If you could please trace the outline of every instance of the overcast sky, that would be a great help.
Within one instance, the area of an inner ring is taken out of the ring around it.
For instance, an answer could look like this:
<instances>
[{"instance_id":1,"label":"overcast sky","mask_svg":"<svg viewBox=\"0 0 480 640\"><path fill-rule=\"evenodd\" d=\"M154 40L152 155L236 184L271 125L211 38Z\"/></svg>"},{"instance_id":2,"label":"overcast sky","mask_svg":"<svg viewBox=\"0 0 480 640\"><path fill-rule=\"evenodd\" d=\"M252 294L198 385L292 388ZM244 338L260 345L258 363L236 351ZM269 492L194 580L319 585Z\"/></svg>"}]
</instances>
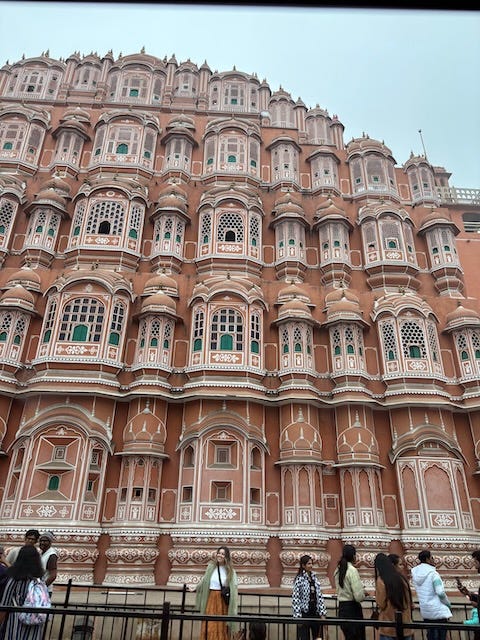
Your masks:
<instances>
[{"instance_id":1,"label":"overcast sky","mask_svg":"<svg viewBox=\"0 0 480 640\"><path fill-rule=\"evenodd\" d=\"M282 87L295 100L300 97L308 107L320 106L337 115L345 127L345 141L365 134L385 142L399 166L411 155L423 153L421 131L428 159L434 165L444 166L452 175L450 184L457 187L480 188L480 13L474 11L346 8L230 5L149 3L0 2L0 64L39 55L48 49L52 58L65 58L75 51L85 55L93 51L102 57L111 49L115 57L139 52L145 46L146 53L162 58L174 54L179 63L189 59L199 66L206 61L212 70L227 71L234 68L266 80L273 92Z\"/></svg>"}]
</instances>

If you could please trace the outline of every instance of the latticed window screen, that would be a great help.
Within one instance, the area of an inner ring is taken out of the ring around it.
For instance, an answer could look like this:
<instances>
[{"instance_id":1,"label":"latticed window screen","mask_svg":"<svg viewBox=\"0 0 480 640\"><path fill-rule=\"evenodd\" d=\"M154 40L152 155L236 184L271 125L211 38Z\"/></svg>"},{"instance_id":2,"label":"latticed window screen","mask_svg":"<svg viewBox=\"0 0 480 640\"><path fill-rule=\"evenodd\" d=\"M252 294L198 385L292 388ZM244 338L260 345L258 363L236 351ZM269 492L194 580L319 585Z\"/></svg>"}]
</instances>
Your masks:
<instances>
[{"instance_id":1,"label":"latticed window screen","mask_svg":"<svg viewBox=\"0 0 480 640\"><path fill-rule=\"evenodd\" d=\"M121 303L117 303L114 307L112 315L111 326L111 330L116 332L121 333L123 327L125 316L125 306Z\"/></svg>"},{"instance_id":2,"label":"latticed window screen","mask_svg":"<svg viewBox=\"0 0 480 640\"><path fill-rule=\"evenodd\" d=\"M261 330L260 316L256 313L253 313L251 317L250 324L250 349L252 353L259 353Z\"/></svg>"},{"instance_id":3,"label":"latticed window screen","mask_svg":"<svg viewBox=\"0 0 480 640\"><path fill-rule=\"evenodd\" d=\"M166 322L164 326L163 342L162 345L164 349L168 349L170 348L173 331L173 323L171 322Z\"/></svg>"},{"instance_id":4,"label":"latticed window screen","mask_svg":"<svg viewBox=\"0 0 480 640\"><path fill-rule=\"evenodd\" d=\"M241 314L232 309L224 309L213 314L212 318L210 344L212 350L232 350L242 351L244 343L243 326L243 320Z\"/></svg>"},{"instance_id":5,"label":"latticed window screen","mask_svg":"<svg viewBox=\"0 0 480 640\"><path fill-rule=\"evenodd\" d=\"M77 205L71 227L73 236L77 236L80 234L82 222L84 217L85 209L85 201L82 201Z\"/></svg>"},{"instance_id":6,"label":"latticed window screen","mask_svg":"<svg viewBox=\"0 0 480 640\"><path fill-rule=\"evenodd\" d=\"M397 341L395 328L393 322L384 322L381 326L385 358L387 361L396 360L398 359L397 345Z\"/></svg>"},{"instance_id":7,"label":"latticed window screen","mask_svg":"<svg viewBox=\"0 0 480 640\"><path fill-rule=\"evenodd\" d=\"M7 235L11 227L16 207L11 201L3 197L0 201L0 234Z\"/></svg>"},{"instance_id":8,"label":"latticed window screen","mask_svg":"<svg viewBox=\"0 0 480 640\"><path fill-rule=\"evenodd\" d=\"M217 240L222 242L231 241L239 243L244 241L244 226L242 216L234 213L225 213L219 218L217 230Z\"/></svg>"},{"instance_id":9,"label":"latticed window screen","mask_svg":"<svg viewBox=\"0 0 480 640\"><path fill-rule=\"evenodd\" d=\"M470 333L472 345L474 350L474 355L477 360L480 359L480 331L476 330L475 330Z\"/></svg>"},{"instance_id":10,"label":"latticed window screen","mask_svg":"<svg viewBox=\"0 0 480 640\"><path fill-rule=\"evenodd\" d=\"M210 242L212 230L211 214L204 214L202 218L201 225L201 238L200 240L201 244L207 244Z\"/></svg>"},{"instance_id":11,"label":"latticed window screen","mask_svg":"<svg viewBox=\"0 0 480 640\"><path fill-rule=\"evenodd\" d=\"M303 352L304 351L303 344L303 336L301 328L298 325L294 327L293 336L293 346L294 352L299 353Z\"/></svg>"},{"instance_id":12,"label":"latticed window screen","mask_svg":"<svg viewBox=\"0 0 480 640\"><path fill-rule=\"evenodd\" d=\"M10 150L15 152L15 158L21 152L27 129L27 124L23 122L13 122L6 120L2 120L0 123L0 151L4 150L5 151Z\"/></svg>"},{"instance_id":13,"label":"latticed window screen","mask_svg":"<svg viewBox=\"0 0 480 640\"><path fill-rule=\"evenodd\" d=\"M409 320L401 323L400 328L403 354L405 358L427 358L427 351L425 341L425 337L423 328L418 321Z\"/></svg>"},{"instance_id":14,"label":"latticed window screen","mask_svg":"<svg viewBox=\"0 0 480 640\"><path fill-rule=\"evenodd\" d=\"M45 318L43 338L41 342L46 343L50 341L53 328L55 320L57 307L57 300L54 298L50 300Z\"/></svg>"},{"instance_id":15,"label":"latticed window screen","mask_svg":"<svg viewBox=\"0 0 480 640\"><path fill-rule=\"evenodd\" d=\"M139 151L139 141L141 137L140 128L131 126L123 126L117 125L109 128L108 134L107 149L107 153L127 153L131 155L137 155Z\"/></svg>"},{"instance_id":16,"label":"latticed window screen","mask_svg":"<svg viewBox=\"0 0 480 640\"><path fill-rule=\"evenodd\" d=\"M219 157L221 163L237 163L244 164L246 159L246 141L244 137L222 135L224 136L220 136L219 145Z\"/></svg>"},{"instance_id":17,"label":"latticed window screen","mask_svg":"<svg viewBox=\"0 0 480 640\"><path fill-rule=\"evenodd\" d=\"M261 243L260 238L260 232L261 226L259 217L253 214L250 219L250 246L260 246Z\"/></svg>"},{"instance_id":18,"label":"latticed window screen","mask_svg":"<svg viewBox=\"0 0 480 640\"><path fill-rule=\"evenodd\" d=\"M59 341L73 341L77 336L85 339L77 341L94 342L99 343L101 340L103 326L105 318L105 308L103 304L95 298L77 298L66 304L63 311L59 334ZM83 328L83 332L78 330Z\"/></svg>"},{"instance_id":19,"label":"latticed window screen","mask_svg":"<svg viewBox=\"0 0 480 640\"><path fill-rule=\"evenodd\" d=\"M4 342L7 341L8 337L12 324L12 317L11 313L3 312L0 316L0 341Z\"/></svg>"},{"instance_id":20,"label":"latticed window screen","mask_svg":"<svg viewBox=\"0 0 480 640\"><path fill-rule=\"evenodd\" d=\"M130 222L129 235L136 238L139 237L142 226L143 220L144 207L139 205L132 205L130 216Z\"/></svg>"},{"instance_id":21,"label":"latticed window screen","mask_svg":"<svg viewBox=\"0 0 480 640\"><path fill-rule=\"evenodd\" d=\"M13 339L13 344L21 344L23 338L25 334L26 327L27 325L25 316L20 316L17 320L14 332Z\"/></svg>"},{"instance_id":22,"label":"latticed window screen","mask_svg":"<svg viewBox=\"0 0 480 640\"><path fill-rule=\"evenodd\" d=\"M203 345L204 325L204 312L200 310L195 313L194 320L193 346L194 351L200 351Z\"/></svg>"},{"instance_id":23,"label":"latticed window screen","mask_svg":"<svg viewBox=\"0 0 480 640\"><path fill-rule=\"evenodd\" d=\"M121 235L123 230L125 211L123 203L115 200L103 200L101 201L93 202L90 211L88 218L86 231L87 233L98 234L101 228L102 223L109 223L109 230L108 235Z\"/></svg>"},{"instance_id":24,"label":"latticed window screen","mask_svg":"<svg viewBox=\"0 0 480 640\"><path fill-rule=\"evenodd\" d=\"M427 325L427 329L428 343L430 350L431 355L433 362L439 362L440 359L439 354L439 348L436 328L430 321Z\"/></svg>"},{"instance_id":25,"label":"latticed window screen","mask_svg":"<svg viewBox=\"0 0 480 640\"><path fill-rule=\"evenodd\" d=\"M403 246L402 235L400 227L398 222L394 221L380 221L380 225L383 245L386 250L390 249L394 249L403 250ZM388 258L391 259L391 256Z\"/></svg>"}]
</instances>

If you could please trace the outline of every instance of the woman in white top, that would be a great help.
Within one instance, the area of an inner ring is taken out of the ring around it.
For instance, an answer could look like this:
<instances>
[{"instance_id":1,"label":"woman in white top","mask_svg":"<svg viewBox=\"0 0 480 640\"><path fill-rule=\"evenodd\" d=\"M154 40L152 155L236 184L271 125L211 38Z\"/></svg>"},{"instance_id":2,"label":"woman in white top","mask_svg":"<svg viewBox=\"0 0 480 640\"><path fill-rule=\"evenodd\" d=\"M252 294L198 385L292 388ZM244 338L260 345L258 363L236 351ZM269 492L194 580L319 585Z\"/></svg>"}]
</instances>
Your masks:
<instances>
[{"instance_id":1,"label":"woman in white top","mask_svg":"<svg viewBox=\"0 0 480 640\"><path fill-rule=\"evenodd\" d=\"M232 616L237 615L238 587L237 575L231 564L230 550L225 545L217 548L215 560L210 561L203 577L196 588L196 607L202 614L211 615L227 615ZM201 640L228 640L231 632L234 631L232 622L228 624L219 621L202 622ZM227 605L221 594L221 586L230 588L230 597Z\"/></svg>"}]
</instances>

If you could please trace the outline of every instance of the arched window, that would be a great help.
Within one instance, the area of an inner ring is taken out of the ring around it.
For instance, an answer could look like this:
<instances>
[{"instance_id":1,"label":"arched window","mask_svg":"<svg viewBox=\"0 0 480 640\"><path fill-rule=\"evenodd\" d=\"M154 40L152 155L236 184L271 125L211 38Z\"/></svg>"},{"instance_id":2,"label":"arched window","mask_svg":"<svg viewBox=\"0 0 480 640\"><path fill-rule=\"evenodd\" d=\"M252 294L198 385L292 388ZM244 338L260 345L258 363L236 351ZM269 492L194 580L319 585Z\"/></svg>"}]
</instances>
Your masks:
<instances>
[{"instance_id":1,"label":"arched window","mask_svg":"<svg viewBox=\"0 0 480 640\"><path fill-rule=\"evenodd\" d=\"M49 477L48 484L48 490L52 491L56 491L59 489L60 479L58 475L53 475Z\"/></svg>"},{"instance_id":2,"label":"arched window","mask_svg":"<svg viewBox=\"0 0 480 640\"><path fill-rule=\"evenodd\" d=\"M232 309L222 309L221 311L214 313L212 317L210 342L211 341L211 350L231 350L242 351L244 343L243 318L240 313Z\"/></svg>"}]
</instances>

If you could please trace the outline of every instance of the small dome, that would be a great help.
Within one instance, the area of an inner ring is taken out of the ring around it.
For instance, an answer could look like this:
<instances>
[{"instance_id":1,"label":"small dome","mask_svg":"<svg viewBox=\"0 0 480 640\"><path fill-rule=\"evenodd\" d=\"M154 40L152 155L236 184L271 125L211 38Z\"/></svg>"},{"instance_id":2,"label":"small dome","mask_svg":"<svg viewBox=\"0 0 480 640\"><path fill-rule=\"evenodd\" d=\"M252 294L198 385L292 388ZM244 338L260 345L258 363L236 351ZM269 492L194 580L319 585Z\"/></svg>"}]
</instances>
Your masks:
<instances>
[{"instance_id":1,"label":"small dome","mask_svg":"<svg viewBox=\"0 0 480 640\"><path fill-rule=\"evenodd\" d=\"M49 189L53 188L56 191L61 195L65 197L69 196L71 190L69 185L66 181L61 178L57 176L53 176L52 178L45 182L42 187L42 191L45 189Z\"/></svg>"},{"instance_id":2,"label":"small dome","mask_svg":"<svg viewBox=\"0 0 480 640\"><path fill-rule=\"evenodd\" d=\"M304 302L305 304L310 305L311 301L308 295L299 287L293 283L288 286L280 290L278 294L277 300L277 304L283 304L286 302L295 298Z\"/></svg>"},{"instance_id":3,"label":"small dome","mask_svg":"<svg viewBox=\"0 0 480 640\"><path fill-rule=\"evenodd\" d=\"M350 463L353 462L367 462L379 464L379 449L377 441L373 433L368 429L360 424L358 416L353 425L342 432L339 436L337 440L338 461Z\"/></svg>"},{"instance_id":4,"label":"small dome","mask_svg":"<svg viewBox=\"0 0 480 640\"><path fill-rule=\"evenodd\" d=\"M297 420L283 429L280 436L280 460L315 460L320 461L322 458L322 441L317 429L304 419L301 409L299 409Z\"/></svg>"},{"instance_id":5,"label":"small dome","mask_svg":"<svg viewBox=\"0 0 480 640\"><path fill-rule=\"evenodd\" d=\"M447 212L436 209L434 209L426 215L422 220L420 228L419 233L423 232L427 229L438 225L445 226L447 225L451 227L455 230L455 235L459 234L459 230L455 223L452 220L449 213Z\"/></svg>"},{"instance_id":6,"label":"small dome","mask_svg":"<svg viewBox=\"0 0 480 640\"><path fill-rule=\"evenodd\" d=\"M66 210L66 199L52 187L42 189L35 197L33 204L37 205L42 204L56 205L59 209Z\"/></svg>"},{"instance_id":7,"label":"small dome","mask_svg":"<svg viewBox=\"0 0 480 640\"><path fill-rule=\"evenodd\" d=\"M133 453L155 453L161 455L164 453L164 445L166 437L166 428L162 421L150 411L148 405L143 411L139 413L127 423L123 434L124 444L123 451Z\"/></svg>"},{"instance_id":8,"label":"small dome","mask_svg":"<svg viewBox=\"0 0 480 640\"><path fill-rule=\"evenodd\" d=\"M41 290L41 280L39 275L33 270L29 268L24 268L16 272L8 279L7 284L14 285L20 285L29 291L33 291L38 292Z\"/></svg>"},{"instance_id":9,"label":"small dome","mask_svg":"<svg viewBox=\"0 0 480 640\"><path fill-rule=\"evenodd\" d=\"M165 274L157 274L148 280L145 284L143 294L149 296L157 293L158 292L162 292L170 296L178 297L178 289L176 281L171 277Z\"/></svg>"},{"instance_id":10,"label":"small dome","mask_svg":"<svg viewBox=\"0 0 480 640\"><path fill-rule=\"evenodd\" d=\"M160 292L150 296L143 301L141 308L142 313L157 313L168 312L176 314L176 303L170 296Z\"/></svg>"},{"instance_id":11,"label":"small dome","mask_svg":"<svg viewBox=\"0 0 480 640\"><path fill-rule=\"evenodd\" d=\"M474 310L465 308L460 302L456 309L446 315L446 325L445 330L449 331L457 328L469 326L480 326L480 314Z\"/></svg>"},{"instance_id":12,"label":"small dome","mask_svg":"<svg viewBox=\"0 0 480 640\"><path fill-rule=\"evenodd\" d=\"M309 320L313 320L311 311L305 302L299 299L295 298L283 304L280 308L278 314L278 319L291 318L295 318Z\"/></svg>"},{"instance_id":13,"label":"small dome","mask_svg":"<svg viewBox=\"0 0 480 640\"><path fill-rule=\"evenodd\" d=\"M325 302L326 306L340 301L345 299L350 302L359 305L359 299L351 290L344 288L339 288L333 290L325 296Z\"/></svg>"},{"instance_id":14,"label":"small dome","mask_svg":"<svg viewBox=\"0 0 480 640\"><path fill-rule=\"evenodd\" d=\"M344 220L351 226L352 226L344 210L336 206L332 199L329 198L317 208L315 213L314 218L317 224L326 220L331 219L340 219Z\"/></svg>"},{"instance_id":15,"label":"small dome","mask_svg":"<svg viewBox=\"0 0 480 640\"><path fill-rule=\"evenodd\" d=\"M362 155L367 152L376 152L386 156L392 156L392 152L384 143L369 137L369 136L365 134L360 138L353 138L346 146L347 153L349 158L356 153L361 153Z\"/></svg>"},{"instance_id":16,"label":"small dome","mask_svg":"<svg viewBox=\"0 0 480 640\"><path fill-rule=\"evenodd\" d=\"M305 213L301 205L291 197L291 195L288 191L287 194L276 200L274 206L272 210L272 215L278 218L284 216L298 216L305 219Z\"/></svg>"},{"instance_id":17,"label":"small dome","mask_svg":"<svg viewBox=\"0 0 480 640\"><path fill-rule=\"evenodd\" d=\"M170 185L168 188L163 190L159 195L155 209L155 211L164 210L168 210L179 211L185 215L188 215L188 201L186 192L175 185Z\"/></svg>"},{"instance_id":18,"label":"small dome","mask_svg":"<svg viewBox=\"0 0 480 640\"><path fill-rule=\"evenodd\" d=\"M33 312L35 299L32 293L28 292L22 285L16 285L16 286L4 292L0 298L0 306L8 306L19 307Z\"/></svg>"},{"instance_id":19,"label":"small dome","mask_svg":"<svg viewBox=\"0 0 480 640\"><path fill-rule=\"evenodd\" d=\"M195 132L195 123L194 119L187 115L183 114L179 114L172 117L169 121L166 127L167 130L179 128L189 129Z\"/></svg>"},{"instance_id":20,"label":"small dome","mask_svg":"<svg viewBox=\"0 0 480 640\"><path fill-rule=\"evenodd\" d=\"M357 297L348 290L340 289L328 294L325 299L327 320L323 323L323 326L331 324L335 322L346 321L360 322L365 325L369 324L362 318L362 311Z\"/></svg>"},{"instance_id":21,"label":"small dome","mask_svg":"<svg viewBox=\"0 0 480 640\"><path fill-rule=\"evenodd\" d=\"M79 106L74 107L70 107L66 109L61 119L63 121L76 120L83 123L90 124L91 117L89 112L85 109L83 109Z\"/></svg>"}]
</instances>

